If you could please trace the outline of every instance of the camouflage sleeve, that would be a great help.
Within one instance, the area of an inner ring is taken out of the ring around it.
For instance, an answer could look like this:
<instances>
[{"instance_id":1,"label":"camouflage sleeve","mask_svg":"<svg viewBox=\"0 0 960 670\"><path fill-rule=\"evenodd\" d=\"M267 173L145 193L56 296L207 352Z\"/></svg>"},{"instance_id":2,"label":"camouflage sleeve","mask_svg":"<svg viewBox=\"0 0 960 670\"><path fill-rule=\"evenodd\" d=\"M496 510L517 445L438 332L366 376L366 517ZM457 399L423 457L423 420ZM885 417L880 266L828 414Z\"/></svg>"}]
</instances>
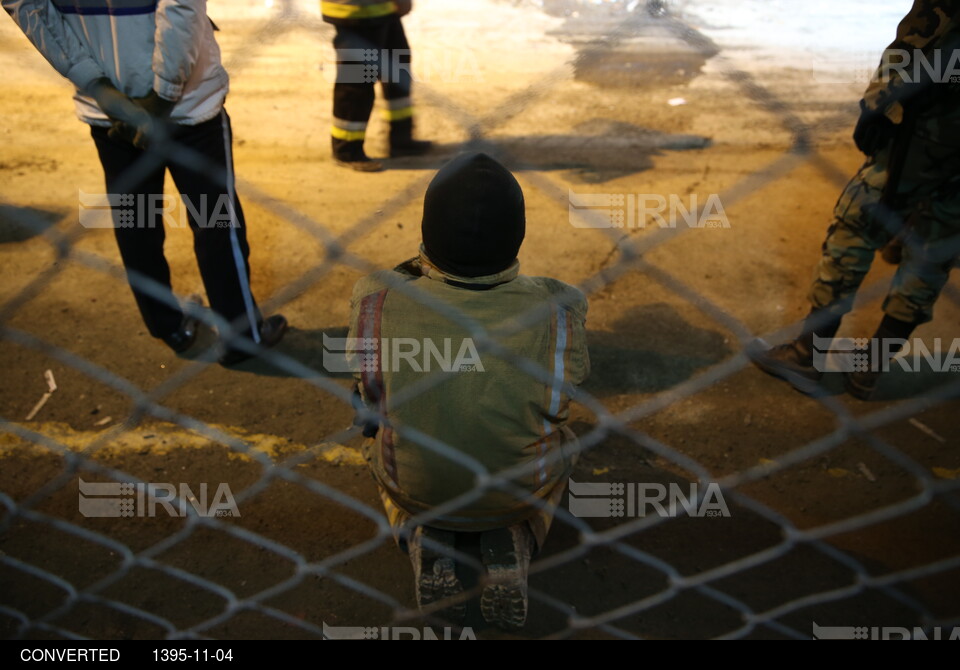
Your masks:
<instances>
[{"instance_id":1,"label":"camouflage sleeve","mask_svg":"<svg viewBox=\"0 0 960 670\"><path fill-rule=\"evenodd\" d=\"M866 109L883 113L895 123L899 124L903 121L904 104L927 91L934 82L932 73L918 61L922 58L928 58L929 62L934 62L931 51L946 42L945 37L956 36L960 22L960 0L915 0L912 9L899 24L896 39L885 49L881 62L864 95L863 102ZM950 63L950 57L942 57L942 63Z\"/></svg>"}]
</instances>

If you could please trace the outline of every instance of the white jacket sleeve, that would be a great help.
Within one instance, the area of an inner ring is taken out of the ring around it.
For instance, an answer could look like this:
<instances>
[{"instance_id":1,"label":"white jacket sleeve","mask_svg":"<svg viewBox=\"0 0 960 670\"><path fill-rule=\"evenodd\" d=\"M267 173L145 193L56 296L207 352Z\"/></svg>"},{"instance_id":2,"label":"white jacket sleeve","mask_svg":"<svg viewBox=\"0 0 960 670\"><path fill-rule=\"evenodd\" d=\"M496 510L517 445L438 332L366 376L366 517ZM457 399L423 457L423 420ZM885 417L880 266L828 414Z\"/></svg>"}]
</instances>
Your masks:
<instances>
[{"instance_id":1,"label":"white jacket sleeve","mask_svg":"<svg viewBox=\"0 0 960 670\"><path fill-rule=\"evenodd\" d=\"M183 93L184 86L190 78L203 46L204 32L210 30L206 10L206 0L160 0L156 12L156 26L155 45L153 57L154 89L161 98L174 101L179 100Z\"/></svg>"},{"instance_id":2,"label":"white jacket sleeve","mask_svg":"<svg viewBox=\"0 0 960 670\"><path fill-rule=\"evenodd\" d=\"M0 3L38 50L60 74L67 78L79 89L84 89L95 80L106 75L89 50L65 20L63 16L49 0L0 0Z\"/></svg>"}]
</instances>

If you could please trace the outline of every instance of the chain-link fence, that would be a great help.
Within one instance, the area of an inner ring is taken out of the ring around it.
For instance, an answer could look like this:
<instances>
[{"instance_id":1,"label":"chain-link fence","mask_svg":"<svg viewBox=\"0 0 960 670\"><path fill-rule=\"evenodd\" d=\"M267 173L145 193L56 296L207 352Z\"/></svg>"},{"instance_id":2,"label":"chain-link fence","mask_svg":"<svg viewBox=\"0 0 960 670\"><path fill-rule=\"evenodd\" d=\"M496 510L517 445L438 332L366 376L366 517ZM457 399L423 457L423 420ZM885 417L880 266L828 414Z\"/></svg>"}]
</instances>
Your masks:
<instances>
[{"instance_id":1,"label":"chain-link fence","mask_svg":"<svg viewBox=\"0 0 960 670\"><path fill-rule=\"evenodd\" d=\"M764 330L735 310L771 272L771 265L742 266L735 256L713 263L698 239L704 226L604 227L582 232L609 252L577 282L608 329L590 332L593 377L582 389L565 388L576 400L571 422L583 453L544 549L530 566L530 621L518 635L536 637L864 637L892 630L933 635L960 624L960 507L957 446L950 419L960 381L951 371L897 377L901 387L876 403L856 403L833 388L816 399L802 397L750 367L744 350L758 336L781 342L796 331L795 319L774 312ZM11 383L49 371L42 405L11 390L7 407L31 406L28 420L5 409L0 557L5 569L0 615L8 637L332 637L341 633L376 638L449 626L436 612L417 612L409 564L399 551L359 454L349 375L333 374L318 363L320 336L345 336L343 320L261 354L252 369L212 374L217 345L161 374L123 374L107 363L112 340L87 347L82 316L73 337L45 335L47 313L30 315L52 290L71 290L77 267L92 271L127 301L126 276L107 245L90 247L73 211L55 223L42 211L4 205L3 217L51 253L47 267L8 265L0 326ZM487 151L520 176L531 204L566 222L573 190L590 181L631 175L622 165L671 151L708 150L710 141L695 134L639 133L611 149L589 131L564 137L515 137L500 131L524 116L545 124L542 108L579 73L610 65L636 36L653 31L714 68L706 77L790 137L787 147L747 146L756 155L718 181L722 210L740 225L733 211L787 215L765 202L800 180L819 180L839 191L849 174L822 147L826 136L851 124L853 105L821 106L813 117L799 100L785 100L664 3L615 3L619 6L578 42L575 57L535 76L482 115L434 82L418 82L416 96L433 120L464 140L445 149ZM301 266L262 306L267 314L296 305L327 281L338 285L391 264L392 255L369 241L417 206L437 166L414 161L395 192L346 185L352 177L324 174L345 184L322 198L361 198L356 218L336 225L272 182L246 179L242 159L238 166L239 197L323 250L310 261L286 248ZM293 2L262 9L240 43L228 43L226 66L239 89L252 69L266 68L292 34L329 46L331 28ZM525 376L550 384L551 372L503 347L501 338L540 323L552 309L545 303L491 337L466 315L402 282L393 287L470 332L480 354L508 361ZM424 435L407 435L437 456L475 472L476 488L415 520L423 524L494 489L510 492L518 472L489 473L448 445ZM75 392L112 394L127 414L114 419L95 406L80 432L43 418L66 392L64 374ZM301 444L261 421L260 403L284 417L306 396L318 427L339 426ZM689 247L692 262L736 275L744 293L731 301L682 268ZM566 156L591 152L599 141L599 156L578 185L549 165L551 151ZM478 559L469 544L457 551L471 603L483 587ZM204 167L203 157L175 144L161 150L166 161ZM758 233L773 259L791 256L790 240ZM251 389L241 413L220 404L239 385ZM188 307L206 326L226 333L230 326L204 308ZM501 635L472 611L465 624L480 637ZM865 286L858 304L869 305L885 292L882 280ZM407 393L423 393L444 381L443 373L428 374ZM160 301L167 299L161 287L134 275L131 282ZM948 320L960 302L955 286L940 298ZM144 499L169 503L143 512ZM560 253L574 255L582 236ZM527 12L532 3L503 3ZM806 238L823 236L819 223Z\"/></svg>"}]
</instances>

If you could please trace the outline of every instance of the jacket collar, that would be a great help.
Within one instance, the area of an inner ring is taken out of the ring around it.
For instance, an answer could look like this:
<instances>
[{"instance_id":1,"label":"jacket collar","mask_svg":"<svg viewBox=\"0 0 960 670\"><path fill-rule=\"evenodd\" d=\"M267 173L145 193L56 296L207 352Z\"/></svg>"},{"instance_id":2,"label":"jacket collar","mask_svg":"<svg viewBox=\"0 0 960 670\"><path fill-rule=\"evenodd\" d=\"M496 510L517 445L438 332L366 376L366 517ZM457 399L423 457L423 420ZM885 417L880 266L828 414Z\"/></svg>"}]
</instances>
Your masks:
<instances>
[{"instance_id":1,"label":"jacket collar","mask_svg":"<svg viewBox=\"0 0 960 670\"><path fill-rule=\"evenodd\" d=\"M424 246L420 245L419 265L423 276L455 287L478 291L487 290L514 280L519 276L519 261L515 260L511 266L496 274L477 277L464 277L447 273L434 265L427 255Z\"/></svg>"}]
</instances>

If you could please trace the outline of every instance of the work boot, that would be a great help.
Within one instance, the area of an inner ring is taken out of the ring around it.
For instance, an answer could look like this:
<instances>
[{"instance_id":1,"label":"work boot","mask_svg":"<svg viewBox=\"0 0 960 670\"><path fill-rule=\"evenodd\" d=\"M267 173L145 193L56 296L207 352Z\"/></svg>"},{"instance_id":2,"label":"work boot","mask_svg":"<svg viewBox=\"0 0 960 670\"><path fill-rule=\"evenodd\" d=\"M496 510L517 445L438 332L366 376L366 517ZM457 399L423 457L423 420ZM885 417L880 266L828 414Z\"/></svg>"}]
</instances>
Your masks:
<instances>
[{"instance_id":1,"label":"work boot","mask_svg":"<svg viewBox=\"0 0 960 670\"><path fill-rule=\"evenodd\" d=\"M486 582L481 595L481 612L486 621L509 631L523 627L526 621L528 606L528 573L531 556L534 550L535 541L525 522L513 526L482 533L480 537L482 562L487 571Z\"/></svg>"},{"instance_id":2,"label":"work boot","mask_svg":"<svg viewBox=\"0 0 960 670\"><path fill-rule=\"evenodd\" d=\"M362 140L350 141L332 138L332 148L334 160L337 165L361 172L379 172L384 170L383 163L369 158L364 151Z\"/></svg>"},{"instance_id":3,"label":"work boot","mask_svg":"<svg viewBox=\"0 0 960 670\"><path fill-rule=\"evenodd\" d=\"M773 376L788 382L798 391L807 395L816 395L821 391L820 382L823 372L814 366L813 356L814 338L819 339L818 346L825 347L824 340L828 342L834 338L839 328L841 318L829 314L823 310L814 309L806 319L800 336L792 342L768 348L765 342L759 339L747 347L746 354L759 369Z\"/></svg>"},{"instance_id":4,"label":"work boot","mask_svg":"<svg viewBox=\"0 0 960 670\"><path fill-rule=\"evenodd\" d=\"M463 587L456 574L456 562L451 554L455 551L456 533L429 527L421 526L416 528L407 545L409 557L414 571L417 606L422 610L436 603L450 599L455 599L463 593ZM466 602L461 599L445 608L436 612L435 615L457 625L462 622L466 613Z\"/></svg>"},{"instance_id":5,"label":"work boot","mask_svg":"<svg viewBox=\"0 0 960 670\"><path fill-rule=\"evenodd\" d=\"M903 322L886 314L872 339L867 362L860 369L844 372L844 385L848 394L863 401L869 401L872 397L883 373L888 367L890 361L903 349L903 343L910 337L917 326L916 323Z\"/></svg>"},{"instance_id":6,"label":"work boot","mask_svg":"<svg viewBox=\"0 0 960 670\"><path fill-rule=\"evenodd\" d=\"M413 118L391 122L390 139L390 154L391 158L420 156L430 152L433 147L433 143L429 141L417 140L413 138Z\"/></svg>"}]
</instances>

